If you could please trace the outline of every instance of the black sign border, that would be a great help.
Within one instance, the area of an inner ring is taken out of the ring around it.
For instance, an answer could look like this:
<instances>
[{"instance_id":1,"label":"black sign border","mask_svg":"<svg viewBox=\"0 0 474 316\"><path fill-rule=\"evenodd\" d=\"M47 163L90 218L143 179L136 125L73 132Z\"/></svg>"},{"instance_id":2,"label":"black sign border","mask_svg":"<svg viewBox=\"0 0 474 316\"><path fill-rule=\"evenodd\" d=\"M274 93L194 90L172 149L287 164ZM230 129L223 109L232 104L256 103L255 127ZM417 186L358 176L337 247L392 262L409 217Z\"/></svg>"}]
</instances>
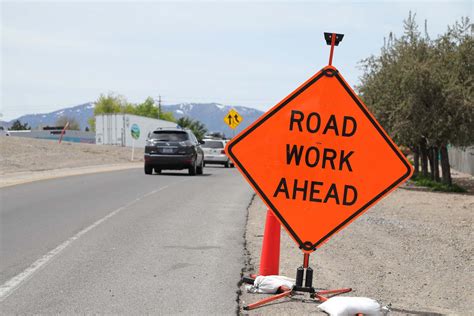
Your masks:
<instances>
[{"instance_id":1,"label":"black sign border","mask_svg":"<svg viewBox=\"0 0 474 316\"><path fill-rule=\"evenodd\" d=\"M337 70L330 68L323 68L319 74L299 89L295 91L283 102L277 107L272 110L265 116L230 143L228 148L228 152L234 163L238 165L240 169L265 201L279 219L297 242L300 248L307 251L314 251L321 244L361 213L368 209L372 204L410 176L411 172L411 167L382 129L377 123L350 88L342 78ZM260 126L271 117L283 108L294 99L324 76L331 77L335 77L369 120L407 169L406 173L364 205L358 210L314 244L309 241L303 242L282 216L277 209L251 176L234 154L232 150L234 146Z\"/></svg>"}]
</instances>

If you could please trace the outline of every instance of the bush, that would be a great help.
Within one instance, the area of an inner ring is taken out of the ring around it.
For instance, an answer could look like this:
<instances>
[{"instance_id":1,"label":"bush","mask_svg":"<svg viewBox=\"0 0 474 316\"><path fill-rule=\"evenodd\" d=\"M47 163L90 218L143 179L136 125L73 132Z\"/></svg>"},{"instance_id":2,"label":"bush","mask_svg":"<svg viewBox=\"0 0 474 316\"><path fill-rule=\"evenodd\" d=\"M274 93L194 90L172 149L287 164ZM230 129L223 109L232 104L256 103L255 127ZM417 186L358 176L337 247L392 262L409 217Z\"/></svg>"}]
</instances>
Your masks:
<instances>
[{"instance_id":1,"label":"bush","mask_svg":"<svg viewBox=\"0 0 474 316\"><path fill-rule=\"evenodd\" d=\"M444 192L464 193L468 191L459 185L453 184L450 185L434 181L427 177L423 177L422 175L412 176L411 181L417 186L419 186L431 188L433 191Z\"/></svg>"}]
</instances>

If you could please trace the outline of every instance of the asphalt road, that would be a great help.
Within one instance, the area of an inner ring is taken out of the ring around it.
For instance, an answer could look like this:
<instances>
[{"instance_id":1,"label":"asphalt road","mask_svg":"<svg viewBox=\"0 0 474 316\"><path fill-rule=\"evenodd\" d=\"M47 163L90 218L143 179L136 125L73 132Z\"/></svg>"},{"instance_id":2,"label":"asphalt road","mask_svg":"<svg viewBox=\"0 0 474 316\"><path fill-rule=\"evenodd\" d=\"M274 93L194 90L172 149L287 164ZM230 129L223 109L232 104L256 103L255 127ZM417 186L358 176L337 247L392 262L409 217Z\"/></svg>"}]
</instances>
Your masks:
<instances>
[{"instance_id":1,"label":"asphalt road","mask_svg":"<svg viewBox=\"0 0 474 316\"><path fill-rule=\"evenodd\" d=\"M1 244L0 279L0 313L5 314L109 313L130 314L236 314L237 285L244 262L243 251L245 222L252 191L235 169L205 167L205 175L192 177L183 172L146 176L141 169L102 173L42 181L0 189L1 208L0 213Z\"/></svg>"}]
</instances>

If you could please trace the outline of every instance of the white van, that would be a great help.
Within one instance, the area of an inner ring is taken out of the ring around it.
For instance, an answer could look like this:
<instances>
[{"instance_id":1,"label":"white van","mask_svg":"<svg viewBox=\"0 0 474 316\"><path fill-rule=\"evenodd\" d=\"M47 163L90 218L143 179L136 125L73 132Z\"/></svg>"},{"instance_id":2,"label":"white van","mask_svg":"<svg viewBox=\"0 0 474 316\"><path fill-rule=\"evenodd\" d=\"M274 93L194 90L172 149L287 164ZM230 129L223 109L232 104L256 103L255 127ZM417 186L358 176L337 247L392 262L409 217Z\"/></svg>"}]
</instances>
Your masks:
<instances>
[{"instance_id":1,"label":"white van","mask_svg":"<svg viewBox=\"0 0 474 316\"><path fill-rule=\"evenodd\" d=\"M201 146L204 152L204 160L205 164L222 164L227 168L235 166L230 159L226 155L224 149L226 144L226 140L204 139L204 143Z\"/></svg>"}]
</instances>

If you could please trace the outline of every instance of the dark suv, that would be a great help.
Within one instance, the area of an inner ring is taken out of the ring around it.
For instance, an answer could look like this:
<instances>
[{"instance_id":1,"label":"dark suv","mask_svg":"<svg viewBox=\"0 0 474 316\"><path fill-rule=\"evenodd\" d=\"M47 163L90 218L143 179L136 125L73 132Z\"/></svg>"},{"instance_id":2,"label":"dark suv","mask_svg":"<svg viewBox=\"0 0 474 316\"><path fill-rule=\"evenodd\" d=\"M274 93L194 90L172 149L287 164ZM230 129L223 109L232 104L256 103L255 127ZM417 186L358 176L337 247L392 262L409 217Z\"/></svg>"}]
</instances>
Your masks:
<instances>
[{"instance_id":1,"label":"dark suv","mask_svg":"<svg viewBox=\"0 0 474 316\"><path fill-rule=\"evenodd\" d=\"M173 128L162 128L154 131L149 134L146 143L144 158L144 168L145 174L152 174L154 168L156 173L160 174L163 169L174 169L172 170L188 169L190 175L203 174L204 160L203 150L201 148L202 141L198 141L194 134L189 129Z\"/></svg>"}]
</instances>

